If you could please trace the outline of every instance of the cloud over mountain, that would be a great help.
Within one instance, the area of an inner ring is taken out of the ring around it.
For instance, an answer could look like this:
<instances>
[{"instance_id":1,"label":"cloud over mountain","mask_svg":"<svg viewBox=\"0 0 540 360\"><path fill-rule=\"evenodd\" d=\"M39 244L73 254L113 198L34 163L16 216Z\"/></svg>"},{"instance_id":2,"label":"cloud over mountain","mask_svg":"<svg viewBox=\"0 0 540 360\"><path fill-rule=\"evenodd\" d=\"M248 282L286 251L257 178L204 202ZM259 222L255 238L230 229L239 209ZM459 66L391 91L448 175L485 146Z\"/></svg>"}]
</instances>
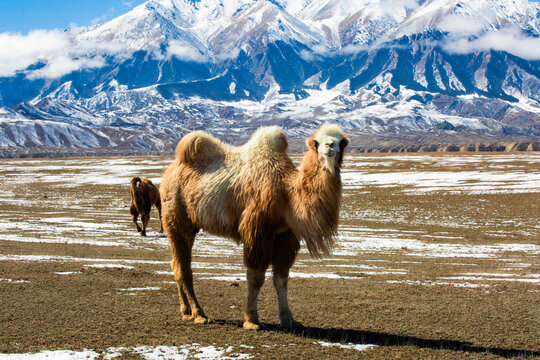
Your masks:
<instances>
[{"instance_id":1,"label":"cloud over mountain","mask_svg":"<svg viewBox=\"0 0 540 360\"><path fill-rule=\"evenodd\" d=\"M63 32L56 30L49 31L41 30L33 31L26 35L10 33L0 33L0 48L3 50L0 53L0 76L14 76L17 71L23 70L39 61L52 58L62 53L65 49L69 47L69 39Z\"/></svg>"},{"instance_id":2,"label":"cloud over mountain","mask_svg":"<svg viewBox=\"0 0 540 360\"><path fill-rule=\"evenodd\" d=\"M529 60L540 60L540 37L534 37L522 32L519 28L513 26L495 31L488 31L471 38L470 34L464 34L464 36L451 36L442 44L447 51L454 53L462 54L494 50L507 52L522 58Z\"/></svg>"},{"instance_id":3,"label":"cloud over mountain","mask_svg":"<svg viewBox=\"0 0 540 360\"><path fill-rule=\"evenodd\" d=\"M8 77L13 76L18 72L24 71L29 79L55 79L78 70L98 68L106 65L105 55L115 56L121 54L126 55L127 50L125 44L116 41L106 42L95 42L87 40L77 40L72 37L69 32L64 32L57 30L34 30L25 35L14 33L0 33L0 46L3 50L0 54L0 77ZM39 65L31 68L30 65Z\"/></svg>"}]
</instances>

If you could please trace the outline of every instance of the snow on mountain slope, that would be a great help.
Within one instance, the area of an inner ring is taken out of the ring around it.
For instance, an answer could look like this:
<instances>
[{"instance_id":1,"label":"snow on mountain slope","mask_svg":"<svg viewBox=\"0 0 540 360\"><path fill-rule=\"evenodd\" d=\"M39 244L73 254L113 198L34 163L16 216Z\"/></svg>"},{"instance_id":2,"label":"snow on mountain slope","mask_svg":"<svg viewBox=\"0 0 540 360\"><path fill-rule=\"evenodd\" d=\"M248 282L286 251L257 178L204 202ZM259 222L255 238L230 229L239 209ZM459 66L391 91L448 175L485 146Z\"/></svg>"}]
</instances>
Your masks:
<instances>
[{"instance_id":1,"label":"snow on mountain slope","mask_svg":"<svg viewBox=\"0 0 540 360\"><path fill-rule=\"evenodd\" d=\"M498 30L509 28L522 30L536 36L540 35L539 5L523 0L369 0L365 1L345 0L316 0L312 1L260 0L255 1L241 0L222 1L214 0L150 0L127 13L104 24L83 28L72 29L70 33L75 42L109 43L112 48L107 52L130 54L138 50L146 50L159 59L172 56L191 61L202 62L226 60L236 57L240 50L249 51L279 40L304 44L317 53L327 53L337 50L348 53L359 51L357 47L383 43L407 35L423 33L429 30L457 33L465 36L476 35L481 31Z\"/></svg>"},{"instance_id":2,"label":"snow on mountain slope","mask_svg":"<svg viewBox=\"0 0 540 360\"><path fill-rule=\"evenodd\" d=\"M505 27L515 26L536 34L540 34L540 21L537 16L538 12L538 6L526 0L503 0L499 1L487 0L464 1L458 0L429 0L422 6L417 9L395 29L393 36L397 37L424 32L429 29L434 29L470 35L475 35L482 31L499 30Z\"/></svg>"},{"instance_id":3,"label":"snow on mountain slope","mask_svg":"<svg viewBox=\"0 0 540 360\"><path fill-rule=\"evenodd\" d=\"M227 59L238 54L241 45L259 36L266 43L286 39L292 39L305 43L316 43L321 41L320 35L310 30L308 26L273 3L265 0L252 1L244 0L224 1L150 0L127 13L104 24L86 28L74 29L74 36L77 41L114 41L125 44L124 49L128 51L145 50L155 53L158 58L161 54L160 46L169 45L168 54L203 63L209 58L213 60Z\"/></svg>"},{"instance_id":4,"label":"snow on mountain slope","mask_svg":"<svg viewBox=\"0 0 540 360\"><path fill-rule=\"evenodd\" d=\"M264 46L270 43L281 40L289 41L293 40L306 45L311 45L320 43L323 39L319 33L315 32L307 25L290 14L284 11L278 6L271 2L267 1L256 1L253 5L242 8L232 17L232 23L220 29L212 34L209 45L219 53L227 52L231 47L248 51L252 51L248 47L253 47L253 43L257 43Z\"/></svg>"},{"instance_id":5,"label":"snow on mountain slope","mask_svg":"<svg viewBox=\"0 0 540 360\"><path fill-rule=\"evenodd\" d=\"M239 141L260 125L281 124L292 137L303 137L323 121L336 121L355 136L401 139L476 139L537 139L540 135L540 6L524 0L272 0L151 0L104 24L83 28L73 28L61 36L69 37L71 62L86 61L86 66L73 66L74 71L50 71L61 68L60 56L51 56L21 70L14 76L0 77L0 105L13 106L10 115L5 108L0 132L10 148L63 147L60 132L69 140L66 146L97 149L101 147L124 151L171 151L180 137L189 130L204 129Z\"/></svg>"},{"instance_id":6,"label":"snow on mountain slope","mask_svg":"<svg viewBox=\"0 0 540 360\"><path fill-rule=\"evenodd\" d=\"M106 136L99 131L90 131L73 124L67 123L62 123L55 121L31 120L6 108L2 107L0 110L0 148L56 148L60 147L65 148L89 148L112 147L116 145Z\"/></svg>"}]
</instances>

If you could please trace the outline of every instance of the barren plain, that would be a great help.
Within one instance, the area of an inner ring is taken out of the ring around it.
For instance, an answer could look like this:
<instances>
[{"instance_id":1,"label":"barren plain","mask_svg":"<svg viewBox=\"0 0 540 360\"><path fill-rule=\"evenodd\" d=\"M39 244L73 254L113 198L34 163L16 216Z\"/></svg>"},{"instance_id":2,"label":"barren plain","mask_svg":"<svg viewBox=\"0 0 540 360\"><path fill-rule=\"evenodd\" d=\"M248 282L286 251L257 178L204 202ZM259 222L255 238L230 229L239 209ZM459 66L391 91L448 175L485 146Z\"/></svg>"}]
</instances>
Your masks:
<instances>
[{"instance_id":1,"label":"barren plain","mask_svg":"<svg viewBox=\"0 0 540 360\"><path fill-rule=\"evenodd\" d=\"M194 249L195 289L202 306L213 321L206 326L181 322L167 239L158 232L157 212L153 210L147 238L139 236L129 214L129 183L132 176L143 175L158 183L171 157L82 158L18 160L0 160L0 359L252 359L360 359L418 358L459 359L540 358L540 157L539 153L469 154L414 154L346 155L343 173L344 192L338 241L331 258L312 260L303 246L292 271L288 290L291 309L304 328L288 330L278 327L277 302L271 280L263 286L259 300L260 317L266 328L255 332L242 330L241 324L247 293L241 249L229 240L201 233L197 236Z\"/></svg>"}]
</instances>

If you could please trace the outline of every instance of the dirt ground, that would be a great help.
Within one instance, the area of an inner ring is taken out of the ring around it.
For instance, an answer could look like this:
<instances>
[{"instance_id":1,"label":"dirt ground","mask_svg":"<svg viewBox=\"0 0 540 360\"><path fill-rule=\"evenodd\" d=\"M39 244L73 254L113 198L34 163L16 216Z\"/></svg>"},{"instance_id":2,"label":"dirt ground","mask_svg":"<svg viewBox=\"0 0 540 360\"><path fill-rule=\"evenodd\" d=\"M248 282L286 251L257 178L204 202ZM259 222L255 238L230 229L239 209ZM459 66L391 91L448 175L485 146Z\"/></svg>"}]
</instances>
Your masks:
<instances>
[{"instance_id":1,"label":"dirt ground","mask_svg":"<svg viewBox=\"0 0 540 360\"><path fill-rule=\"evenodd\" d=\"M278 327L277 301L270 277L262 288L258 307L264 330L246 331L241 328L247 290L240 248L230 241L205 234L197 235L194 257L195 289L200 303L213 321L207 325L186 324L180 320L176 287L169 263L170 255L166 237L158 233L157 211L153 210L147 238L139 236L129 214L129 181L134 174L148 177L158 183L170 157L91 158L52 160L0 160L0 359L9 359L67 355L74 359L173 359L214 358L237 359L387 359L400 358L467 359L540 358L540 155L528 154L351 155L345 159L343 204L338 245L330 259L311 260L304 245L290 276L289 299L292 312L305 327L289 331Z\"/></svg>"}]
</instances>

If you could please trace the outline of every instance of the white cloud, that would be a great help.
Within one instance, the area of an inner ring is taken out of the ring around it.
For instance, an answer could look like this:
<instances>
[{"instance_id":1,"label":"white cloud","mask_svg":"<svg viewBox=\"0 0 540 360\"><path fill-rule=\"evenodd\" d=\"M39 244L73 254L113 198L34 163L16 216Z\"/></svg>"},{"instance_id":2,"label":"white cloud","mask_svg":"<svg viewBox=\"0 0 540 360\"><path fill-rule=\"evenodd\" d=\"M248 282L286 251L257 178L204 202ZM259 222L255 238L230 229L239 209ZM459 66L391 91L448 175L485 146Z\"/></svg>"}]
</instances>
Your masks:
<instances>
[{"instance_id":1,"label":"white cloud","mask_svg":"<svg viewBox=\"0 0 540 360\"><path fill-rule=\"evenodd\" d=\"M328 47L321 45L315 45L310 49L316 54L325 56L328 55L330 53L330 49Z\"/></svg>"},{"instance_id":2,"label":"white cloud","mask_svg":"<svg viewBox=\"0 0 540 360\"><path fill-rule=\"evenodd\" d=\"M125 46L118 42L97 42L86 40L77 41L70 37L68 32L57 30L37 30L24 35L16 33L0 33L0 76L5 77L13 76L19 71L23 71L31 65L41 62L45 66L39 69L25 72L29 79L46 78L57 78L77 70L101 67L105 65L104 54L116 55L125 53Z\"/></svg>"},{"instance_id":3,"label":"white cloud","mask_svg":"<svg viewBox=\"0 0 540 360\"><path fill-rule=\"evenodd\" d=\"M437 25L437 29L446 32L471 35L476 34L482 31L484 27L483 23L477 19L474 19L470 17L467 17L456 14L449 14L442 19Z\"/></svg>"},{"instance_id":4,"label":"white cloud","mask_svg":"<svg viewBox=\"0 0 540 360\"><path fill-rule=\"evenodd\" d=\"M418 1L416 0L382 0L380 4L391 8L400 8L415 9L419 7Z\"/></svg>"},{"instance_id":5,"label":"white cloud","mask_svg":"<svg viewBox=\"0 0 540 360\"><path fill-rule=\"evenodd\" d=\"M302 59L309 62L309 61L313 61L315 58L314 54L311 52L307 50L301 50L299 54Z\"/></svg>"},{"instance_id":6,"label":"white cloud","mask_svg":"<svg viewBox=\"0 0 540 360\"><path fill-rule=\"evenodd\" d=\"M57 55L49 59L46 66L40 69L30 72L27 77L31 80L38 79L54 79L78 70L103 67L106 63L103 57L99 56L90 58L83 58L75 59L66 55Z\"/></svg>"},{"instance_id":7,"label":"white cloud","mask_svg":"<svg viewBox=\"0 0 540 360\"><path fill-rule=\"evenodd\" d=\"M240 49L236 48L232 48L227 51L223 51L220 53L215 55L215 60L213 61L223 61L237 58L238 57L240 53Z\"/></svg>"},{"instance_id":8,"label":"white cloud","mask_svg":"<svg viewBox=\"0 0 540 360\"><path fill-rule=\"evenodd\" d=\"M350 55L359 53L364 51L369 50L369 47L365 45L361 44L357 44L353 45L354 44L350 44L342 48L342 54L346 55Z\"/></svg>"},{"instance_id":9,"label":"white cloud","mask_svg":"<svg viewBox=\"0 0 540 360\"><path fill-rule=\"evenodd\" d=\"M114 55L126 53L126 44L122 42L118 41L95 41L86 39L82 39L75 42L71 40L72 49L70 50L72 53L81 54L97 53L98 54L107 54Z\"/></svg>"},{"instance_id":10,"label":"white cloud","mask_svg":"<svg viewBox=\"0 0 540 360\"><path fill-rule=\"evenodd\" d=\"M52 31L39 30L31 32L27 35L8 33L0 33L0 49L3 49L0 53L0 76L11 76L15 75L16 71L24 69L40 60L49 58L53 56L69 46L69 39L61 31L55 30Z\"/></svg>"},{"instance_id":11,"label":"white cloud","mask_svg":"<svg viewBox=\"0 0 540 360\"><path fill-rule=\"evenodd\" d=\"M167 50L167 58L174 56L181 60L187 61L198 62L203 62L207 60L207 59L200 51L193 47L181 41L176 40L174 41L170 41Z\"/></svg>"},{"instance_id":12,"label":"white cloud","mask_svg":"<svg viewBox=\"0 0 540 360\"><path fill-rule=\"evenodd\" d=\"M523 34L518 28L506 28L496 31L490 31L483 34L474 39L467 37L451 36L443 45L444 49L450 52L462 54L480 51L486 51L491 50L504 51L528 60L540 60L540 38L529 37Z\"/></svg>"},{"instance_id":13,"label":"white cloud","mask_svg":"<svg viewBox=\"0 0 540 360\"><path fill-rule=\"evenodd\" d=\"M405 16L407 12L417 9L420 6L416 0L380 0L377 2L373 2L373 3L369 10L373 11L377 17L385 17L389 16L396 19L400 19Z\"/></svg>"}]
</instances>

